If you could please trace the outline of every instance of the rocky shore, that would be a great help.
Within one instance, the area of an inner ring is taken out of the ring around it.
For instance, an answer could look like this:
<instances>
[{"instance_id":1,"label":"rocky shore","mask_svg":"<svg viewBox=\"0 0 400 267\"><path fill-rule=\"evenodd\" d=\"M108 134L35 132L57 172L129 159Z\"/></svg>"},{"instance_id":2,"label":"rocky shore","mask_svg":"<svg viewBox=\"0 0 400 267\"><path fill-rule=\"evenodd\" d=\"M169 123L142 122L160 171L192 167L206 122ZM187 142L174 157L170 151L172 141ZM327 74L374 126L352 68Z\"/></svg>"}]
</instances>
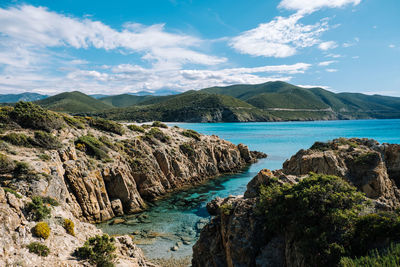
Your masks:
<instances>
[{"instance_id":1,"label":"rocky shore","mask_svg":"<svg viewBox=\"0 0 400 267\"><path fill-rule=\"evenodd\" d=\"M208 203L207 208L209 212L213 217L211 221L202 231L199 239L193 248L193 259L192 263L193 267L221 266L308 266L298 241L293 238L293 229L295 225L287 226L284 231L273 232L266 230L266 219L257 208L260 204L260 186L263 185L265 189L276 184L291 186L297 184L308 176L310 172L329 175L334 175L340 177L364 193L371 203L369 210L363 210L362 213L372 214L374 218L380 218L380 212L393 211L400 207L400 193L399 189L400 177L400 145L394 144L380 144L374 140L362 139L347 139L341 138L325 143L316 142L310 149L300 151L284 163L282 170L270 171L266 169L260 171L249 183L245 195L225 198L218 198ZM370 248L374 248L385 245L391 238L379 237ZM391 217L395 218L395 213L388 213ZM387 228L384 232L390 233Z\"/></svg>"},{"instance_id":2,"label":"rocky shore","mask_svg":"<svg viewBox=\"0 0 400 267\"><path fill-rule=\"evenodd\" d=\"M0 152L0 238L2 245L0 251L0 266L78 266L82 264L70 254L89 237L101 233L92 223L102 222L117 216L139 212L147 208L147 203L176 190L201 183L222 174L236 172L266 154L251 151L243 144L237 146L216 136L206 136L176 127L169 127L161 123L157 123L143 127L131 127L104 120L87 117L73 117L44 110L36 106L22 103L14 108L5 107L0 110L1 135ZM40 239L31 234L35 223L29 215L29 207L34 197L49 198L56 201L58 205L54 207L46 204L51 211L50 217L45 220L51 229L51 234L44 242L50 249L50 255L45 259L28 252L27 243ZM151 266L129 236L116 237L117 254L120 266ZM75 224L75 236L69 235L60 222L66 218Z\"/></svg>"}]
</instances>

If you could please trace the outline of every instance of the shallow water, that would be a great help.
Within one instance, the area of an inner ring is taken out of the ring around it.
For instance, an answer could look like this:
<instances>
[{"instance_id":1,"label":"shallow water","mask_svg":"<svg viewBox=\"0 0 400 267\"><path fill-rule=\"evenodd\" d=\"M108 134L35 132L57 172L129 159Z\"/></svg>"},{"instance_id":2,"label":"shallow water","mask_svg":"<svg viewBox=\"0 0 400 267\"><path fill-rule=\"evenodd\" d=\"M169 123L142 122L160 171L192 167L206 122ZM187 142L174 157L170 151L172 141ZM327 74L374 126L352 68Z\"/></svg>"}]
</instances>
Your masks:
<instances>
[{"instance_id":1,"label":"shallow water","mask_svg":"<svg viewBox=\"0 0 400 267\"><path fill-rule=\"evenodd\" d=\"M268 158L261 160L239 174L221 177L211 180L203 185L171 195L160 201L146 211L138 215L123 217L127 220L124 224L112 225L105 223L98 226L110 234L131 234L136 231L146 238L142 238L138 235L134 236L139 242L146 243L139 245L143 250L148 258L173 257L181 257L191 255L193 245L198 235L198 226L205 223L209 216L205 208L207 202L218 196L223 197L243 194L250 179L256 175L261 168L279 169L284 161L300 149L309 147L316 141L325 141L340 137L362 137L373 138L381 142L400 143L400 120L360 120L356 121L328 121L306 122L256 123L188 123L170 124L184 128L193 129L204 134L213 134L237 144L242 143L248 145L250 149L264 152L268 154ZM191 242L187 245L181 244L178 251L171 251L171 247L183 239Z\"/></svg>"}]
</instances>

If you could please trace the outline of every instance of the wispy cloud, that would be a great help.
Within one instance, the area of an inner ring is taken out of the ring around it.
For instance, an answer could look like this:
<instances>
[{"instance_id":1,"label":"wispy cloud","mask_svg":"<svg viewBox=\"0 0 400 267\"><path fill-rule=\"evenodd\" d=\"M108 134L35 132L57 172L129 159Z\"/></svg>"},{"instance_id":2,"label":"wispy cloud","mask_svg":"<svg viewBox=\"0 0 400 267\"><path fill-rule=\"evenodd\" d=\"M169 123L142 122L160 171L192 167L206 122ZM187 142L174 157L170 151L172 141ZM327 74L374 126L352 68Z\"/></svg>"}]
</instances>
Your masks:
<instances>
[{"instance_id":1,"label":"wispy cloud","mask_svg":"<svg viewBox=\"0 0 400 267\"><path fill-rule=\"evenodd\" d=\"M274 57L288 57L296 54L298 48L302 48L309 47L319 43L320 41L318 38L322 32L326 31L328 27L326 21L322 21L313 25L305 25L299 22L299 20L304 17L299 14L295 14L289 17L278 17L267 23L261 24L258 27L248 31L244 32L231 40L230 45L235 49L241 53L255 56Z\"/></svg>"},{"instance_id":2,"label":"wispy cloud","mask_svg":"<svg viewBox=\"0 0 400 267\"><path fill-rule=\"evenodd\" d=\"M334 41L326 41L328 42L323 42L319 44L318 48L321 50L325 51L336 48L338 46L336 42Z\"/></svg>"},{"instance_id":3,"label":"wispy cloud","mask_svg":"<svg viewBox=\"0 0 400 267\"><path fill-rule=\"evenodd\" d=\"M324 61L317 64L320 66L328 66L332 64L339 62L335 60L331 60L329 61Z\"/></svg>"},{"instance_id":4,"label":"wispy cloud","mask_svg":"<svg viewBox=\"0 0 400 267\"><path fill-rule=\"evenodd\" d=\"M358 5L361 1L362 0L282 0L279 5L280 8L284 8L289 10L293 10L305 13L311 13L320 9L325 8L339 8L351 4L354 6Z\"/></svg>"}]
</instances>

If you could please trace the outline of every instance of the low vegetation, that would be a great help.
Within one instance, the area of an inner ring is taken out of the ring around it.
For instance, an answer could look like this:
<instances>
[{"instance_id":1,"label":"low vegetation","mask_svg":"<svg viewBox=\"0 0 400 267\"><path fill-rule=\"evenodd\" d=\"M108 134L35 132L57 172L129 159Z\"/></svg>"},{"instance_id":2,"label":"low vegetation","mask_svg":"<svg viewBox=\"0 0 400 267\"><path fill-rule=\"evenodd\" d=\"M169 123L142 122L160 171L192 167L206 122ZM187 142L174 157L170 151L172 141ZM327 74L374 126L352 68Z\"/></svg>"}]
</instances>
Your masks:
<instances>
[{"instance_id":1,"label":"low vegetation","mask_svg":"<svg viewBox=\"0 0 400 267\"><path fill-rule=\"evenodd\" d=\"M1 139L11 144L16 146L29 147L33 147L33 145L35 142L32 138L22 133L10 133L1 137Z\"/></svg>"},{"instance_id":2,"label":"low vegetation","mask_svg":"<svg viewBox=\"0 0 400 267\"><path fill-rule=\"evenodd\" d=\"M162 131L158 128L156 127L152 127L145 135L146 138L150 139L154 138L160 140L161 142L165 142L165 143L170 141L170 136L167 135Z\"/></svg>"},{"instance_id":3,"label":"low vegetation","mask_svg":"<svg viewBox=\"0 0 400 267\"><path fill-rule=\"evenodd\" d=\"M103 160L107 160L109 159L108 154L107 155L108 150L105 144L95 137L90 135L85 135L87 136L82 136L75 141L75 145L77 149L82 151L91 156L95 157L96 159Z\"/></svg>"},{"instance_id":4,"label":"low vegetation","mask_svg":"<svg viewBox=\"0 0 400 267\"><path fill-rule=\"evenodd\" d=\"M20 199L23 197L19 194L19 193L12 189L7 187L3 187L3 189L7 194L7 192L12 194L16 197Z\"/></svg>"},{"instance_id":5,"label":"low vegetation","mask_svg":"<svg viewBox=\"0 0 400 267\"><path fill-rule=\"evenodd\" d=\"M64 219L63 224L63 226L67 233L73 236L75 236L74 227L74 222L69 219Z\"/></svg>"},{"instance_id":6,"label":"low vegetation","mask_svg":"<svg viewBox=\"0 0 400 267\"><path fill-rule=\"evenodd\" d=\"M42 198L38 196L34 196L33 198L32 196L32 202L28 204L27 209L28 212L31 218L36 221L40 221L50 216L51 210L50 208L45 205Z\"/></svg>"},{"instance_id":7,"label":"low vegetation","mask_svg":"<svg viewBox=\"0 0 400 267\"><path fill-rule=\"evenodd\" d=\"M159 121L155 121L152 123L152 127L167 128L169 127L165 124Z\"/></svg>"},{"instance_id":8,"label":"low vegetation","mask_svg":"<svg viewBox=\"0 0 400 267\"><path fill-rule=\"evenodd\" d=\"M100 118L88 118L89 125L94 128L104 131L114 133L119 135L123 135L125 131L122 125L116 122Z\"/></svg>"},{"instance_id":9,"label":"low vegetation","mask_svg":"<svg viewBox=\"0 0 400 267\"><path fill-rule=\"evenodd\" d=\"M37 130L41 130L49 132L55 130L62 128L65 124L61 116L54 112L45 109L39 106L29 102L18 102L15 106L13 110L9 112L10 119L14 122L25 128L29 128Z\"/></svg>"},{"instance_id":10,"label":"low vegetation","mask_svg":"<svg viewBox=\"0 0 400 267\"><path fill-rule=\"evenodd\" d=\"M373 267L391 267L398 266L400 262L400 244L394 244L392 243L389 247L380 251L376 249L369 252L368 255L353 259L349 257L345 257L341 259L339 266L342 267L366 267L364 266Z\"/></svg>"},{"instance_id":11,"label":"low vegetation","mask_svg":"<svg viewBox=\"0 0 400 267\"><path fill-rule=\"evenodd\" d=\"M56 149L60 147L61 145L57 137L47 132L41 131L35 131L34 134L34 138L30 137L23 133L10 133L2 136L1 139L11 144L16 146L27 147L38 147L48 149Z\"/></svg>"},{"instance_id":12,"label":"low vegetation","mask_svg":"<svg viewBox=\"0 0 400 267\"><path fill-rule=\"evenodd\" d=\"M37 237L44 238L42 239L47 239L50 235L51 230L50 229L49 225L45 222L38 222L32 230L32 233Z\"/></svg>"},{"instance_id":13,"label":"low vegetation","mask_svg":"<svg viewBox=\"0 0 400 267\"><path fill-rule=\"evenodd\" d=\"M127 126L128 128L129 129L133 131L144 133L145 131L146 130L142 127L138 125L132 124L131 124Z\"/></svg>"},{"instance_id":14,"label":"low vegetation","mask_svg":"<svg viewBox=\"0 0 400 267\"><path fill-rule=\"evenodd\" d=\"M371 248L388 246L391 241L400 240L400 216L394 212L376 213L361 215L363 210L368 210L369 203L361 193L342 179L334 176L312 174L295 185L281 184L271 179L269 186L261 186L258 210L264 217L266 230L271 233L290 233L294 243L303 255L307 266L337 266L343 257L350 255L355 256L365 256Z\"/></svg>"},{"instance_id":15,"label":"low vegetation","mask_svg":"<svg viewBox=\"0 0 400 267\"><path fill-rule=\"evenodd\" d=\"M188 130L184 130L182 133L182 135L187 137L192 138L196 140L200 141L200 134L197 132L193 130L189 129Z\"/></svg>"},{"instance_id":16,"label":"low vegetation","mask_svg":"<svg viewBox=\"0 0 400 267\"><path fill-rule=\"evenodd\" d=\"M116 249L115 244L115 239L105 234L101 236L97 235L88 239L84 244L85 245L75 250L74 255L78 258L83 260L87 260L91 263L99 267L110 267L114 266L114 263L116 259L116 255L114 253Z\"/></svg>"},{"instance_id":17,"label":"low vegetation","mask_svg":"<svg viewBox=\"0 0 400 267\"><path fill-rule=\"evenodd\" d=\"M194 149L190 143L184 143L179 146L180 150L185 154L190 157L193 156L194 156L195 152Z\"/></svg>"},{"instance_id":18,"label":"low vegetation","mask_svg":"<svg viewBox=\"0 0 400 267\"><path fill-rule=\"evenodd\" d=\"M45 257L49 255L50 251L50 249L45 245L38 242L31 242L27 247L30 253L34 253L40 256Z\"/></svg>"},{"instance_id":19,"label":"low vegetation","mask_svg":"<svg viewBox=\"0 0 400 267\"><path fill-rule=\"evenodd\" d=\"M1 153L0 154L0 174L7 174L11 172L15 169L15 162L10 159L9 158L9 157Z\"/></svg>"}]
</instances>

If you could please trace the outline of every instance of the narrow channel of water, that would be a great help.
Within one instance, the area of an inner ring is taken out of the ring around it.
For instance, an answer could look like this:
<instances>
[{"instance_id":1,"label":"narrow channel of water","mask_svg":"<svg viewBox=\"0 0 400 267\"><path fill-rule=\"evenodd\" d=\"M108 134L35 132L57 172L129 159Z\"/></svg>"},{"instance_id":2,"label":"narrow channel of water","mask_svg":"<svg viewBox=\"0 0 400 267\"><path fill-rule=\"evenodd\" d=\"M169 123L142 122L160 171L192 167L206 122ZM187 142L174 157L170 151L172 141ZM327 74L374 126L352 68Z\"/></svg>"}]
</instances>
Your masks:
<instances>
[{"instance_id":1,"label":"narrow channel of water","mask_svg":"<svg viewBox=\"0 0 400 267\"><path fill-rule=\"evenodd\" d=\"M148 258L168 258L173 257L177 258L192 255L192 246L198 238L199 230L210 219L205 207L206 203L218 196L223 197L243 194L249 181L253 177L263 168L278 169L286 159L301 149L310 147L316 141L325 141L340 137L364 137L373 138L381 142L400 143L400 120L360 120L358 121L329 121L307 122L257 123L219 123L171 124L184 128L193 129L204 134L215 134L236 144L243 143L249 146L251 150L257 150L267 153L270 157L262 160L240 173L233 175L216 178L200 186L173 194L156 203L146 211L135 215L130 215L123 217L124 223L112 225L105 223L99 225L107 234L134 234L136 242L143 250ZM177 250L171 250L176 246Z\"/></svg>"}]
</instances>

